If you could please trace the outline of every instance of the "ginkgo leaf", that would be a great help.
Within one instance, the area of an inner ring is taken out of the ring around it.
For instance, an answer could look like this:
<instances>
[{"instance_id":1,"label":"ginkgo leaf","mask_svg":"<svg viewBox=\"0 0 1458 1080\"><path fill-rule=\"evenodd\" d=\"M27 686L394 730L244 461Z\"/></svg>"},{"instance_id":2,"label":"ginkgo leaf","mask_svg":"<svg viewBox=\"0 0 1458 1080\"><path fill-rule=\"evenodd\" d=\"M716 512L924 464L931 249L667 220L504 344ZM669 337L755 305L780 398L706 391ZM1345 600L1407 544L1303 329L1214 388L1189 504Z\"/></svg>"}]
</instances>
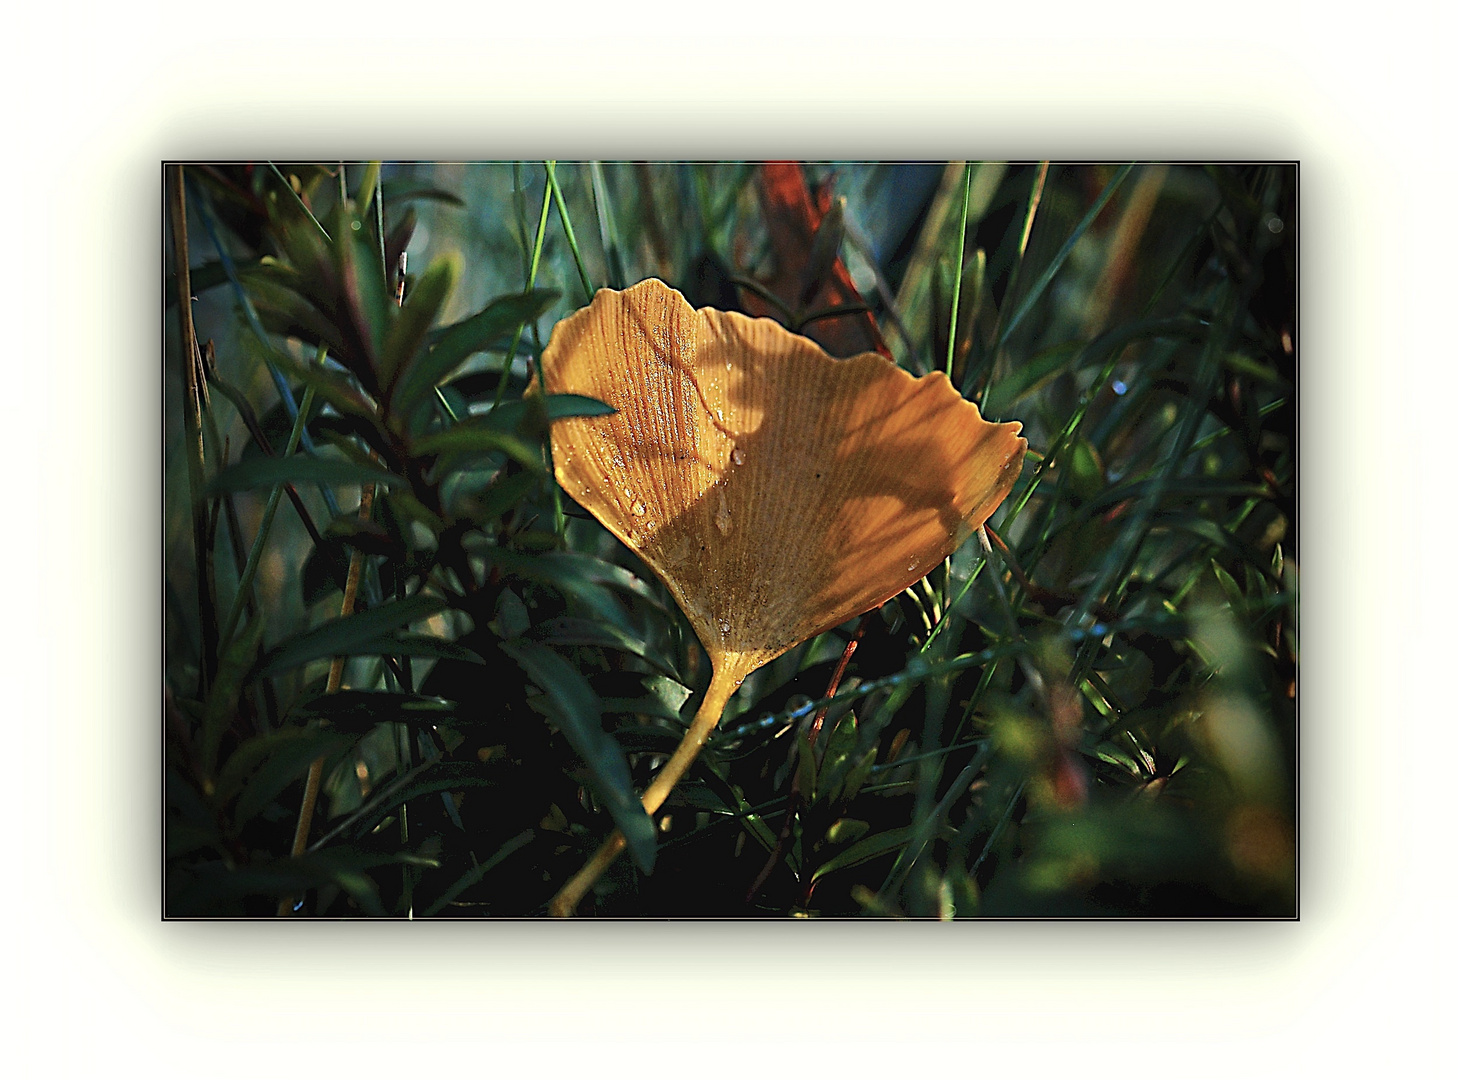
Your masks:
<instances>
[{"instance_id":1,"label":"ginkgo leaf","mask_svg":"<svg viewBox=\"0 0 1458 1080\"><path fill-rule=\"evenodd\" d=\"M691 762L733 692L749 673L801 642L885 601L924 576L983 524L1014 486L1027 447L1017 423L991 424L938 373L916 378L873 352L841 361L768 319L691 307L681 295L655 279L621 292L600 290L589 307L558 323L540 364L545 391L594 397L617 411L605 416L563 418L552 423L553 464L561 487L649 565L679 603L713 663L713 679L684 743L644 794L644 806L652 813ZM553 911L568 912L613 854L611 841L562 893Z\"/></svg>"},{"instance_id":2,"label":"ginkgo leaf","mask_svg":"<svg viewBox=\"0 0 1458 1080\"><path fill-rule=\"evenodd\" d=\"M592 305L557 326L542 362L548 392L592 396L619 410L613 415L559 420L552 428L554 465L561 486L647 563L673 593L718 669L726 664L744 675L805 640L881 603L921 578L974 532L1012 489L1026 448L1018 423L990 424L939 373L917 378L873 353L841 361L769 320L691 307L677 292L652 279L621 293L601 290Z\"/></svg>"}]
</instances>

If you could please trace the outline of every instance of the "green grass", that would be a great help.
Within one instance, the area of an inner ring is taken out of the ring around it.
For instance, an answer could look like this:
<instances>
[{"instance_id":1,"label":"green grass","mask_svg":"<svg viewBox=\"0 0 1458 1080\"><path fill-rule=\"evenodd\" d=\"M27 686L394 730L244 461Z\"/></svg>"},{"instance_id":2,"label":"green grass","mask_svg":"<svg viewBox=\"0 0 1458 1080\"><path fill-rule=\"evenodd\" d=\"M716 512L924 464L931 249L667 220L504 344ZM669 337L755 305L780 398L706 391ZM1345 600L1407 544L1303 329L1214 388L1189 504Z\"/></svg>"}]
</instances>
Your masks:
<instances>
[{"instance_id":1,"label":"green grass","mask_svg":"<svg viewBox=\"0 0 1458 1080\"><path fill-rule=\"evenodd\" d=\"M166 910L171 916L269 915L288 897L303 915L535 916L619 821L677 741L708 681L708 663L672 599L646 568L554 485L545 452L549 413L523 394L541 344L594 287L661 276L699 305L737 304L781 266L834 244L899 363L916 373L943 369L992 418L1022 420L1030 457L984 548L976 539L901 597L787 654L747 679L688 779L581 908L613 916L1293 916L1297 897L1296 172L1294 166L977 165L964 172L858 163L805 165L805 177L845 197L843 233L811 235L805 250L781 250L764 216L758 166L533 162L473 165L186 166L186 246L198 346L214 345L194 418L169 221L166 449ZM310 764L323 758L322 788L304 856L289 857ZM848 639L863 633L834 699L824 693ZM392 268L409 246L405 308L395 309ZM822 309L815 293L776 298L787 313ZM367 520L355 512L365 478L382 482ZM351 562L360 574L355 610L339 617ZM346 656L340 694L323 693L332 656ZM804 332L827 339L850 314L809 322ZM801 733L821 706L829 711L812 750ZM593 407L589 401L551 401L551 417Z\"/></svg>"}]
</instances>

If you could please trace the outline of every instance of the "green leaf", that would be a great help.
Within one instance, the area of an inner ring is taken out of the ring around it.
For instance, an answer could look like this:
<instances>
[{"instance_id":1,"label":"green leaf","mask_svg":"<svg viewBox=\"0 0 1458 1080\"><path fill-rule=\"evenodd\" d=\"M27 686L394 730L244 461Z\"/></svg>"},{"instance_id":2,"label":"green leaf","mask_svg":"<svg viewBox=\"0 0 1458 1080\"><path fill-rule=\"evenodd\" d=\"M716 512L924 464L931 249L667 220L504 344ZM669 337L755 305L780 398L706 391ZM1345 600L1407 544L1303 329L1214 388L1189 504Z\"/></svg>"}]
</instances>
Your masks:
<instances>
[{"instance_id":1,"label":"green leaf","mask_svg":"<svg viewBox=\"0 0 1458 1080\"><path fill-rule=\"evenodd\" d=\"M1217 561L1212 559L1210 564L1215 577L1225 595L1230 608L1235 614L1243 619L1248 619L1247 604L1245 595L1233 578Z\"/></svg>"},{"instance_id":2,"label":"green leaf","mask_svg":"<svg viewBox=\"0 0 1458 1080\"><path fill-rule=\"evenodd\" d=\"M381 181L385 203L388 208L399 202L420 199L437 201L460 207L465 205L464 201L454 194L431 186L426 182L412 178L392 178Z\"/></svg>"},{"instance_id":3,"label":"green leaf","mask_svg":"<svg viewBox=\"0 0 1458 1080\"><path fill-rule=\"evenodd\" d=\"M847 803L854 798L871 774L877 757L877 747L872 747L856 762L847 775L841 797Z\"/></svg>"},{"instance_id":4,"label":"green leaf","mask_svg":"<svg viewBox=\"0 0 1458 1080\"><path fill-rule=\"evenodd\" d=\"M832 845L838 845L856 840L865 835L870 829L869 823L863 820L850 818L840 818L831 825L826 834L826 842Z\"/></svg>"},{"instance_id":5,"label":"green leaf","mask_svg":"<svg viewBox=\"0 0 1458 1080\"><path fill-rule=\"evenodd\" d=\"M553 420L574 417L591 417L612 415L617 412L616 408L594 398L583 395L562 393L547 395L546 400L546 412L549 420Z\"/></svg>"},{"instance_id":6,"label":"green leaf","mask_svg":"<svg viewBox=\"0 0 1458 1080\"><path fill-rule=\"evenodd\" d=\"M274 358L276 363L302 382L307 387L314 389L317 396L346 416L358 417L368 425L368 429L377 435L373 443L377 449L383 449L386 443L377 408L340 373L316 366L298 364L276 352Z\"/></svg>"},{"instance_id":7,"label":"green leaf","mask_svg":"<svg viewBox=\"0 0 1458 1080\"><path fill-rule=\"evenodd\" d=\"M638 677L645 692L641 695L632 697L603 697L603 710L608 713L653 716L669 720L677 726L678 734L673 735L675 745L686 725L681 716L681 708L692 694L691 690L673 678L657 675L642 675ZM674 745L669 745L668 752L672 752ZM624 733L620 731L618 735L620 741ZM628 730L646 730L640 728Z\"/></svg>"},{"instance_id":8,"label":"green leaf","mask_svg":"<svg viewBox=\"0 0 1458 1080\"><path fill-rule=\"evenodd\" d=\"M812 880L818 880L829 873L861 864L895 851L904 846L911 837L913 829L905 827L888 830L863 839L823 863L813 872Z\"/></svg>"},{"instance_id":9,"label":"green leaf","mask_svg":"<svg viewBox=\"0 0 1458 1080\"><path fill-rule=\"evenodd\" d=\"M388 471L334 458L317 457L307 454L294 454L286 457L249 457L222 470L203 491L208 495L271 487L280 484L366 485L372 483L401 486L406 482Z\"/></svg>"},{"instance_id":10,"label":"green leaf","mask_svg":"<svg viewBox=\"0 0 1458 1080\"><path fill-rule=\"evenodd\" d=\"M343 306L337 320L354 362L353 368L372 393L383 386L381 358L386 337L397 316L397 310L387 288L378 250L370 242L368 229L348 203L337 207L331 219L334 261Z\"/></svg>"},{"instance_id":11,"label":"green leaf","mask_svg":"<svg viewBox=\"0 0 1458 1080\"><path fill-rule=\"evenodd\" d=\"M363 734L384 723L404 723L414 725L432 725L458 719L458 704L447 699L425 695L357 690L342 690L331 694L323 693L305 700L290 712L294 723L324 723L336 730Z\"/></svg>"},{"instance_id":12,"label":"green leaf","mask_svg":"<svg viewBox=\"0 0 1458 1080\"><path fill-rule=\"evenodd\" d=\"M357 741L357 735L318 728L288 727L250 739L237 749L225 764L219 776L215 796L224 806L237 796L237 804L232 815L234 827L241 827L307 771L314 760L331 756L347 749Z\"/></svg>"},{"instance_id":13,"label":"green leaf","mask_svg":"<svg viewBox=\"0 0 1458 1080\"><path fill-rule=\"evenodd\" d=\"M677 681L678 673L665 658L660 656L640 637L618 627L586 619L560 616L543 623L533 631L531 636L540 642L560 646L594 646L627 652L645 661L664 675Z\"/></svg>"},{"instance_id":14,"label":"green leaf","mask_svg":"<svg viewBox=\"0 0 1458 1080\"><path fill-rule=\"evenodd\" d=\"M477 653L453 642L430 635L398 633L386 639L378 639L379 652L372 648L361 651L358 655L382 655L450 659L479 664L485 663Z\"/></svg>"},{"instance_id":15,"label":"green leaf","mask_svg":"<svg viewBox=\"0 0 1458 1080\"><path fill-rule=\"evenodd\" d=\"M442 382L472 354L489 348L495 339L540 316L560 298L556 290L534 290L530 292L497 299L477 314L444 330L428 353L417 361L399 381L394 392L392 406L394 414L408 417L438 383Z\"/></svg>"},{"instance_id":16,"label":"green leaf","mask_svg":"<svg viewBox=\"0 0 1458 1080\"><path fill-rule=\"evenodd\" d=\"M532 841L535 837L535 832L531 829L527 829L506 842L488 859L465 873L432 904L422 913L421 917L429 917L437 914L452 902L458 896L467 889L478 883L484 876L512 854Z\"/></svg>"},{"instance_id":17,"label":"green leaf","mask_svg":"<svg viewBox=\"0 0 1458 1080\"><path fill-rule=\"evenodd\" d=\"M301 665L311 660L340 655L368 655L381 636L400 627L428 618L446 607L445 601L435 597L417 595L403 600L391 601L371 610L331 619L319 626L289 638L268 652L260 662L259 676L271 676Z\"/></svg>"},{"instance_id":18,"label":"green leaf","mask_svg":"<svg viewBox=\"0 0 1458 1080\"><path fill-rule=\"evenodd\" d=\"M806 733L801 732L798 737L798 751L796 769L797 785L805 806L814 805L816 794L816 763L814 753Z\"/></svg>"},{"instance_id":19,"label":"green leaf","mask_svg":"<svg viewBox=\"0 0 1458 1080\"><path fill-rule=\"evenodd\" d=\"M254 617L225 649L213 686L208 695L202 729L201 763L205 775L211 776L214 770L223 733L236 710L238 697L261 640L264 620Z\"/></svg>"},{"instance_id":20,"label":"green leaf","mask_svg":"<svg viewBox=\"0 0 1458 1080\"><path fill-rule=\"evenodd\" d=\"M850 758L856 747L858 736L858 726L855 713L851 711L843 717L831 733L825 748L819 772L821 794L826 801L833 802L840 796L842 782L845 778Z\"/></svg>"},{"instance_id":21,"label":"green leaf","mask_svg":"<svg viewBox=\"0 0 1458 1080\"><path fill-rule=\"evenodd\" d=\"M435 259L406 296L398 315L385 337L380 358L382 383L387 393L401 378L408 378L415 365L424 363L429 355L416 357L428 332L451 295L461 271L461 258L452 254Z\"/></svg>"},{"instance_id":22,"label":"green leaf","mask_svg":"<svg viewBox=\"0 0 1458 1080\"><path fill-rule=\"evenodd\" d=\"M1064 370L1083 350L1083 343L1075 341L1054 346L1032 357L990 388L987 393L985 408L989 415L1000 416L1018 399Z\"/></svg>"},{"instance_id":23,"label":"green leaf","mask_svg":"<svg viewBox=\"0 0 1458 1080\"><path fill-rule=\"evenodd\" d=\"M531 472L521 472L511 476L498 477L493 483L473 499L468 499L464 514L477 524L484 526L496 521L526 498L538 482L538 475Z\"/></svg>"},{"instance_id":24,"label":"green leaf","mask_svg":"<svg viewBox=\"0 0 1458 1080\"><path fill-rule=\"evenodd\" d=\"M589 768L594 788L625 837L632 859L645 874L652 871L656 853L655 827L634 789L625 753L601 725L601 702L584 677L553 650L534 642L519 639L501 643L500 648L520 665L531 680L545 692L553 718Z\"/></svg>"},{"instance_id":25,"label":"green leaf","mask_svg":"<svg viewBox=\"0 0 1458 1080\"><path fill-rule=\"evenodd\" d=\"M491 787L497 783L478 761L436 761L404 785L386 787L342 824L359 836L366 835L394 808L421 797L443 792L463 791L467 789Z\"/></svg>"},{"instance_id":26,"label":"green leaf","mask_svg":"<svg viewBox=\"0 0 1458 1080\"><path fill-rule=\"evenodd\" d=\"M437 471L448 471L460 457L491 453L504 453L535 473L546 473L540 449L515 435L504 432L474 417L441 431L414 440L413 449L417 455L438 455L443 460L437 466Z\"/></svg>"},{"instance_id":27,"label":"green leaf","mask_svg":"<svg viewBox=\"0 0 1458 1080\"><path fill-rule=\"evenodd\" d=\"M634 595L663 611L661 602L644 580L621 566L581 552L553 552L529 555L494 546L486 552L489 559L503 569L522 577L549 582L570 593L576 593L586 586L603 586Z\"/></svg>"},{"instance_id":28,"label":"green leaf","mask_svg":"<svg viewBox=\"0 0 1458 1080\"><path fill-rule=\"evenodd\" d=\"M253 896L276 898L296 896L326 884L334 884L353 899L366 916L383 917L387 914L382 905L374 882L362 871L376 866L396 864L436 866L436 861L405 853L390 854L346 848L333 848L296 857L259 861L235 868L212 862L192 869L192 880L170 907L179 914L216 914L222 902Z\"/></svg>"}]
</instances>

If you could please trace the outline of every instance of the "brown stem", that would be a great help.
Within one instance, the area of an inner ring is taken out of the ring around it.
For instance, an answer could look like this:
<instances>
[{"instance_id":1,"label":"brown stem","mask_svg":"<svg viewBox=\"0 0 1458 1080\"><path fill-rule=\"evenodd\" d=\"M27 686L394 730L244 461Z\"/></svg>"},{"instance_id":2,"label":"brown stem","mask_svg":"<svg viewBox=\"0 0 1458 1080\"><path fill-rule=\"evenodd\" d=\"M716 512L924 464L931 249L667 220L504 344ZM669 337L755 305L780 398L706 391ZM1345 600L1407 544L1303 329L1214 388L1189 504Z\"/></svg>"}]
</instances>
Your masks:
<instances>
[{"instance_id":1,"label":"brown stem","mask_svg":"<svg viewBox=\"0 0 1458 1080\"><path fill-rule=\"evenodd\" d=\"M192 513L202 649L200 677L204 691L210 686L216 669L218 644L216 618L212 594L211 550L207 542L206 510L201 494L205 479L205 458L202 429L202 394L199 377L200 359L191 303L189 255L183 170L181 165L167 166L167 182L172 230L178 299L179 324L183 354L179 361L183 384L183 404L185 439L184 456L187 465Z\"/></svg>"},{"instance_id":2,"label":"brown stem","mask_svg":"<svg viewBox=\"0 0 1458 1080\"><path fill-rule=\"evenodd\" d=\"M310 764L290 856L296 858L304 854L321 783L325 759L321 757ZM354 608L363 567L363 553L357 548L352 551L341 609L341 617L350 615ZM337 693L341 686L346 657L338 655L332 659L325 694ZM358 514L359 520L366 521L370 516L376 485L368 484L362 488ZM280 901L276 914L281 917L290 915L293 905L293 897L287 896Z\"/></svg>"},{"instance_id":3,"label":"brown stem","mask_svg":"<svg viewBox=\"0 0 1458 1080\"><path fill-rule=\"evenodd\" d=\"M716 665L708 689L691 725L673 754L641 797L643 808L651 815L658 809L698 755L709 735L717 725L728 701L745 677L739 664L729 662ZM549 905L550 914L555 917L570 917L582 899L626 845L620 830L614 830L590 861L558 892Z\"/></svg>"}]
</instances>

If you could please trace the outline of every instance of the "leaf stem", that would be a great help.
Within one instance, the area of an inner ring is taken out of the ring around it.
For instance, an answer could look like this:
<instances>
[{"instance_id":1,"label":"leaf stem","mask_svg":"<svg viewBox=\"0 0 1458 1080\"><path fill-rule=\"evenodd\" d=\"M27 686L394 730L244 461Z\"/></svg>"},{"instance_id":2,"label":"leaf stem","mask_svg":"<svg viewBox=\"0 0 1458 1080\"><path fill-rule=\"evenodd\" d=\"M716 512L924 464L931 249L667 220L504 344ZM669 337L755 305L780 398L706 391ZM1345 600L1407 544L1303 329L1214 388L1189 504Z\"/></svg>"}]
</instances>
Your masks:
<instances>
[{"instance_id":1,"label":"leaf stem","mask_svg":"<svg viewBox=\"0 0 1458 1080\"><path fill-rule=\"evenodd\" d=\"M642 805L650 816L660 807L695 759L720 719L729 699L744 679L738 664L727 663L716 667L699 709L678 747L642 796ZM620 830L615 829L588 863L558 892L549 905L549 912L555 917L570 917L582 899L627 845Z\"/></svg>"}]
</instances>

